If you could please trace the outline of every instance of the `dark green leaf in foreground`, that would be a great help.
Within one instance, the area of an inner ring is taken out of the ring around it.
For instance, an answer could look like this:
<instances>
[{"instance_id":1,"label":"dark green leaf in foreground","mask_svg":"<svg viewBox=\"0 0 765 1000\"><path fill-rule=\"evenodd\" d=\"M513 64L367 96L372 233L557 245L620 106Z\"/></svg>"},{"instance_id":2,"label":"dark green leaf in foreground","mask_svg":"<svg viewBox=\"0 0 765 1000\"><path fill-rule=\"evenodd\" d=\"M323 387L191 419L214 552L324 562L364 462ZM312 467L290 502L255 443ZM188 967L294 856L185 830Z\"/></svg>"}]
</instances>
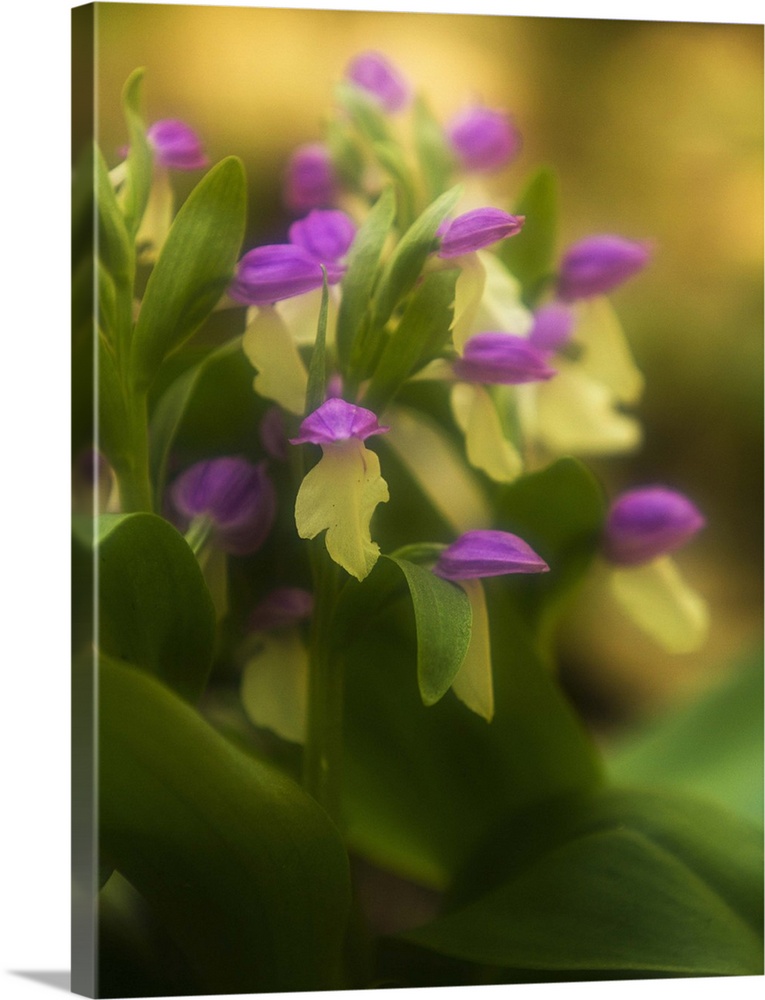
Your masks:
<instances>
[{"instance_id":1,"label":"dark green leaf in foreground","mask_svg":"<svg viewBox=\"0 0 765 1000\"><path fill-rule=\"evenodd\" d=\"M533 174L512 210L516 214L526 216L522 231L511 240L502 241L498 249L498 255L513 275L521 282L524 301L530 306L534 305L545 280L553 273L558 217L558 183L556 174L549 168L543 167Z\"/></svg>"},{"instance_id":2,"label":"dark green leaf in foreground","mask_svg":"<svg viewBox=\"0 0 765 1000\"><path fill-rule=\"evenodd\" d=\"M290 780L236 748L164 685L135 667L104 662L100 679L100 826L104 853L120 873L139 891L186 959L200 993L248 993L341 988L338 971L349 901L348 863L340 836L318 805Z\"/></svg>"},{"instance_id":3,"label":"dark green leaf in foreground","mask_svg":"<svg viewBox=\"0 0 765 1000\"><path fill-rule=\"evenodd\" d=\"M136 664L154 673L183 697L191 701L196 700L204 689L212 662L215 621L213 606L198 563L187 543L174 527L160 517L150 514L137 513L126 515L104 515L99 519L97 548L99 575L99 623L98 644L101 651L111 657Z\"/></svg>"},{"instance_id":4,"label":"dark green leaf in foreground","mask_svg":"<svg viewBox=\"0 0 765 1000\"><path fill-rule=\"evenodd\" d=\"M548 822L541 851L522 821L496 832L496 858L502 856L506 870L492 888L462 907L403 937L436 952L476 963L508 969L572 971L587 970L677 975L733 975L762 973L762 830L698 800L615 791L592 799L590 806L557 828ZM558 823L561 813L550 816Z\"/></svg>"},{"instance_id":5,"label":"dark green leaf in foreground","mask_svg":"<svg viewBox=\"0 0 765 1000\"><path fill-rule=\"evenodd\" d=\"M136 385L145 387L150 384L164 358L177 348L197 330L223 295L232 277L244 234L246 211L246 190L243 166L237 158L229 157L212 168L194 189L176 217L148 282L133 336L132 355L132 371Z\"/></svg>"},{"instance_id":6,"label":"dark green leaf in foreground","mask_svg":"<svg viewBox=\"0 0 765 1000\"><path fill-rule=\"evenodd\" d=\"M143 80L144 69L137 69L130 76L125 84L122 95L123 111L128 129L129 146L122 202L127 227L132 237L136 235L148 201L152 175L152 153L146 135L145 125L141 112L141 88Z\"/></svg>"}]
</instances>

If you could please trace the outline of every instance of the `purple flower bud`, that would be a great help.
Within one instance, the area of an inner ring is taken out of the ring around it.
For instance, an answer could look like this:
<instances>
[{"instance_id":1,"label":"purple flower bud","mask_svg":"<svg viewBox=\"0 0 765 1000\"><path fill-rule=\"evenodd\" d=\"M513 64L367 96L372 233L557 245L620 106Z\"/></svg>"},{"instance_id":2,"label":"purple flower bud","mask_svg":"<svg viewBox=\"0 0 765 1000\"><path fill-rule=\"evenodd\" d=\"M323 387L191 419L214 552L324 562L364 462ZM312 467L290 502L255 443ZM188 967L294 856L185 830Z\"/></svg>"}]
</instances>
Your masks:
<instances>
[{"instance_id":1,"label":"purple flower bud","mask_svg":"<svg viewBox=\"0 0 765 1000\"><path fill-rule=\"evenodd\" d=\"M347 214L339 210L314 210L290 226L289 237L292 244L299 246L327 267L328 283L334 283L341 278L345 268L338 263L348 252L356 233L356 225Z\"/></svg>"},{"instance_id":2,"label":"purple flower bud","mask_svg":"<svg viewBox=\"0 0 765 1000\"><path fill-rule=\"evenodd\" d=\"M600 235L583 239L569 248L562 259L557 288L559 297L566 302L606 293L643 269L650 259L651 252L648 243L628 240L618 236Z\"/></svg>"},{"instance_id":3,"label":"purple flower bud","mask_svg":"<svg viewBox=\"0 0 765 1000\"><path fill-rule=\"evenodd\" d=\"M372 411L338 398L333 397L328 399L312 413L303 420L300 427L300 436L289 440L294 444L312 443L322 445L347 440L353 438L363 441L370 436L386 432L390 428L379 425L377 417Z\"/></svg>"},{"instance_id":4,"label":"purple flower bud","mask_svg":"<svg viewBox=\"0 0 765 1000\"><path fill-rule=\"evenodd\" d=\"M322 286L323 278L321 267L318 261L301 247L290 244L278 244L258 247L250 251L240 260L234 280L229 290L230 297L249 305L260 305L269 304L311 291Z\"/></svg>"},{"instance_id":5,"label":"purple flower bud","mask_svg":"<svg viewBox=\"0 0 765 1000\"><path fill-rule=\"evenodd\" d=\"M188 522L199 516L206 516L213 522L215 543L226 552L243 555L252 553L261 547L274 522L276 510L276 496L274 488L265 470L265 463L254 465L241 457L224 457L197 463L176 479L171 489L171 500L178 513Z\"/></svg>"},{"instance_id":6,"label":"purple flower bud","mask_svg":"<svg viewBox=\"0 0 765 1000\"><path fill-rule=\"evenodd\" d=\"M682 494L662 486L653 486L634 490L623 494L615 500L610 509L606 523L604 542L604 553L611 562L622 565L632 565L644 563L679 548L704 526L705 518L691 501Z\"/></svg>"},{"instance_id":7,"label":"purple flower bud","mask_svg":"<svg viewBox=\"0 0 765 1000\"><path fill-rule=\"evenodd\" d=\"M282 410L277 406L268 408L261 421L259 431L260 440L265 450L271 457L281 461L287 461L289 456L287 446L288 442Z\"/></svg>"},{"instance_id":8,"label":"purple flower bud","mask_svg":"<svg viewBox=\"0 0 765 1000\"><path fill-rule=\"evenodd\" d=\"M327 381L326 388L326 398L341 397L343 392L343 382L342 378L338 373L334 373Z\"/></svg>"},{"instance_id":9,"label":"purple flower bud","mask_svg":"<svg viewBox=\"0 0 765 1000\"><path fill-rule=\"evenodd\" d=\"M162 166L182 170L192 170L206 167L209 161L204 154L201 141L195 132L183 122L175 119L164 119L154 123L147 129L147 137L154 150L157 162Z\"/></svg>"},{"instance_id":10,"label":"purple flower bud","mask_svg":"<svg viewBox=\"0 0 765 1000\"><path fill-rule=\"evenodd\" d=\"M274 590L253 610L248 623L250 628L255 631L268 631L293 626L310 617L313 611L314 601L313 596L309 591L295 587L282 587Z\"/></svg>"},{"instance_id":11,"label":"purple flower bud","mask_svg":"<svg viewBox=\"0 0 765 1000\"><path fill-rule=\"evenodd\" d=\"M458 379L471 382L512 385L548 380L557 373L547 365L547 353L532 345L525 338L502 332L484 332L471 337L466 343L462 357L453 362L453 370Z\"/></svg>"},{"instance_id":12,"label":"purple flower bud","mask_svg":"<svg viewBox=\"0 0 765 1000\"><path fill-rule=\"evenodd\" d=\"M441 237L441 242L438 256L442 258L451 258L481 249L520 232L525 221L525 216L513 216L497 208L487 207L469 211L442 225L437 235Z\"/></svg>"},{"instance_id":13,"label":"purple flower bud","mask_svg":"<svg viewBox=\"0 0 765 1000\"><path fill-rule=\"evenodd\" d=\"M336 178L330 154L324 145L316 143L300 146L293 153L287 165L284 196L287 207L296 212L303 212L315 208L327 207L333 204L336 194Z\"/></svg>"},{"instance_id":14,"label":"purple flower bud","mask_svg":"<svg viewBox=\"0 0 765 1000\"><path fill-rule=\"evenodd\" d=\"M392 113L402 110L409 102L411 94L408 83L396 68L381 53L369 51L358 56L350 63L346 71L346 77L376 100L386 112Z\"/></svg>"},{"instance_id":15,"label":"purple flower bud","mask_svg":"<svg viewBox=\"0 0 765 1000\"><path fill-rule=\"evenodd\" d=\"M549 571L549 566L524 541L514 534L497 530L474 530L466 533L441 552L433 571L437 576L454 581L519 573L539 573Z\"/></svg>"},{"instance_id":16,"label":"purple flower bud","mask_svg":"<svg viewBox=\"0 0 765 1000\"><path fill-rule=\"evenodd\" d=\"M534 314L534 322L528 338L530 344L541 350L554 352L563 347L569 340L573 331L574 317L569 308L559 303L553 303L537 310Z\"/></svg>"},{"instance_id":17,"label":"purple flower bud","mask_svg":"<svg viewBox=\"0 0 765 1000\"><path fill-rule=\"evenodd\" d=\"M521 146L521 138L510 117L505 112L480 106L466 109L454 117L446 126L446 137L465 171L493 171L505 166L519 154Z\"/></svg>"}]
</instances>

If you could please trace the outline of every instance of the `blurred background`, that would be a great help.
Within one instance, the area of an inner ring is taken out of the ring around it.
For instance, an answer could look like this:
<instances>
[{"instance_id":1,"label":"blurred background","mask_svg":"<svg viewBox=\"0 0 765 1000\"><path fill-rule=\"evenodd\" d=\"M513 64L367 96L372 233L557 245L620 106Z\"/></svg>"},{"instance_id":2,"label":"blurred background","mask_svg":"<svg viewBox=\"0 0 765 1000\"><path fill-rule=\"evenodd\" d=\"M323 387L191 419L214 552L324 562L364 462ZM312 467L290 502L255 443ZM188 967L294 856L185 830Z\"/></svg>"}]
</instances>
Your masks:
<instances>
[{"instance_id":1,"label":"blurred background","mask_svg":"<svg viewBox=\"0 0 765 1000\"><path fill-rule=\"evenodd\" d=\"M334 84L356 52L372 48L383 51L426 95L442 121L474 99L511 111L525 139L522 155L495 181L505 207L529 172L543 163L557 168L561 184L561 247L586 235L605 231L656 242L651 269L612 296L648 386L640 409L646 444L637 454L590 463L610 492L658 481L688 493L708 516L708 528L677 559L683 575L712 605L710 641L698 654L666 656L601 599L597 574L571 613L561 639L565 683L597 724L646 717L662 706L682 703L762 646L763 27L759 26L544 18L147 5L96 4L97 128L100 146L112 166L126 140L119 95L129 72L144 65L146 120L179 116L200 131L213 162L232 153L244 159L250 186L250 220L246 246L283 239L289 219L280 200L284 163L295 145L319 139ZM176 188L184 195L197 178L175 174Z\"/></svg>"}]
</instances>

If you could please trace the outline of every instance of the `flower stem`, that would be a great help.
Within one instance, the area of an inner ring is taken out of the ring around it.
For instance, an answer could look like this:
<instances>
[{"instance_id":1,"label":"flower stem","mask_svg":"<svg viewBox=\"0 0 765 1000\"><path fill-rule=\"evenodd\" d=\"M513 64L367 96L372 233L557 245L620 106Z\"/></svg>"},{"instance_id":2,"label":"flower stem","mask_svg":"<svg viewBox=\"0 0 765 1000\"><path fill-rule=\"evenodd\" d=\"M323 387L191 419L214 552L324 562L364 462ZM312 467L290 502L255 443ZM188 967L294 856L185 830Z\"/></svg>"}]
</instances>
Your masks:
<instances>
[{"instance_id":1,"label":"flower stem","mask_svg":"<svg viewBox=\"0 0 765 1000\"><path fill-rule=\"evenodd\" d=\"M145 391L134 390L125 395L129 426L128 431L129 453L122 462L115 461L115 470L119 484L121 505L123 512L153 512L153 494L149 472L149 453L148 408L147 395Z\"/></svg>"}]
</instances>

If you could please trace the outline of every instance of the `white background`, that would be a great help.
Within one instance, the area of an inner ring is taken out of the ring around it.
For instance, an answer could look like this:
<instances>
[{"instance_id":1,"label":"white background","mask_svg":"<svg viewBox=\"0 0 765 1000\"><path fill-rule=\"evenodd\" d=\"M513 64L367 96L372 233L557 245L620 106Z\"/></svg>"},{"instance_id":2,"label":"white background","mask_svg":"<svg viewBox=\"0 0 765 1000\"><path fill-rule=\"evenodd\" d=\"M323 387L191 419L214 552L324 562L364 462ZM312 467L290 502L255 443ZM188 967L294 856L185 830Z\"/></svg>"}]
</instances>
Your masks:
<instances>
[{"instance_id":1,"label":"white background","mask_svg":"<svg viewBox=\"0 0 765 1000\"><path fill-rule=\"evenodd\" d=\"M10 998L54 997L61 992L17 972L69 969L69 573L68 550L69 484L68 439L69 403L69 85L70 3L63 0L13 0L3 10L2 47L2 212L0 284L4 305L0 320L0 404L2 408L2 537L0 567L3 630L11 631L0 673L3 780L0 959L3 995ZM618 5L588 0L489 3L483 2L326 2L264 4L260 6L592 17L763 23L759 3L730 0L726 4L668 0L624 0ZM673 983L578 984L561 987L510 987L520 997L642 997L647 989L678 997L749 996L763 980L683 980ZM228 6L256 6L229 0Z\"/></svg>"}]
</instances>

